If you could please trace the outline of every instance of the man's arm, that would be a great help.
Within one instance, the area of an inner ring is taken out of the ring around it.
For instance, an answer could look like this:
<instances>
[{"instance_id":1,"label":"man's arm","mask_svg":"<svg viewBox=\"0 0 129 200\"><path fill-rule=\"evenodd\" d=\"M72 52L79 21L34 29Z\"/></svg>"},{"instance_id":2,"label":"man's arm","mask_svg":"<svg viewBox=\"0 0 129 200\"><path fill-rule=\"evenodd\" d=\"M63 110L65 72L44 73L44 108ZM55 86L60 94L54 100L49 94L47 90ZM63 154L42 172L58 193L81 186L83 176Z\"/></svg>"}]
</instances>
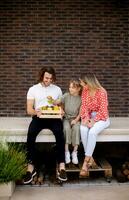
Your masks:
<instances>
[{"instance_id":1,"label":"man's arm","mask_svg":"<svg viewBox=\"0 0 129 200\"><path fill-rule=\"evenodd\" d=\"M40 111L39 110L35 110L34 107L34 100L32 99L28 99L27 102L27 114L29 115L33 115L31 116L36 115L38 116L40 114L41 115Z\"/></svg>"}]
</instances>

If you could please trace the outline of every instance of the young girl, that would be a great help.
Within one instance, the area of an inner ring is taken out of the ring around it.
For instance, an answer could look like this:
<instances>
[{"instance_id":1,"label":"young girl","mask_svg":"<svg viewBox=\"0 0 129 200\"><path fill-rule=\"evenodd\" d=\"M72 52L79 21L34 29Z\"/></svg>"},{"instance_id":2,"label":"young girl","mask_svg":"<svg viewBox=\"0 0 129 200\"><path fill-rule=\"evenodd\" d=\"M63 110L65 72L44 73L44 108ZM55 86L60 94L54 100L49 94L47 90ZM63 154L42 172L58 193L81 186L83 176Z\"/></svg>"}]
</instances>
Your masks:
<instances>
[{"instance_id":1,"label":"young girl","mask_svg":"<svg viewBox=\"0 0 129 200\"><path fill-rule=\"evenodd\" d=\"M69 147L69 146L71 143L73 147L73 151L71 155L73 164L78 164L78 159L77 154L78 146L80 143L80 114L81 98L80 94L81 90L81 85L80 87L79 81L73 80L71 80L69 86L69 92L64 94L61 100L62 104L63 104L64 114L63 125L64 129L65 141L65 160L66 164L70 163L71 161Z\"/></svg>"},{"instance_id":2,"label":"young girl","mask_svg":"<svg viewBox=\"0 0 129 200\"><path fill-rule=\"evenodd\" d=\"M85 77L80 79L80 84L81 84L83 88L82 95L81 117L81 127L80 125L81 138L85 153L85 156L81 171L80 172L80 176L87 176L88 170L90 164L92 159L92 155L95 148L97 137L100 132L109 126L110 122L109 120L108 107L108 103L107 94L106 90L102 87L97 79L94 74L87 74Z\"/></svg>"}]
</instances>

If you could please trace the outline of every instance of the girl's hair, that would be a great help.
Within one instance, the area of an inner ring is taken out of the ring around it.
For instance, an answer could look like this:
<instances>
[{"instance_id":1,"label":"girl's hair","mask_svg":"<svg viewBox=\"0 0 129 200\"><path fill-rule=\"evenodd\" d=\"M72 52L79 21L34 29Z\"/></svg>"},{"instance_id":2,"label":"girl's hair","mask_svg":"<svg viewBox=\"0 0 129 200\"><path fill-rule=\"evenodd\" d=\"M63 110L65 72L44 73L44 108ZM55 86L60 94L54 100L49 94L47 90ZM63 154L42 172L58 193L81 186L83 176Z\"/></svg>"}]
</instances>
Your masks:
<instances>
[{"instance_id":1,"label":"girl's hair","mask_svg":"<svg viewBox=\"0 0 129 200\"><path fill-rule=\"evenodd\" d=\"M81 78L80 78L84 83L88 85L89 88L95 90L103 87L101 85L100 83L96 77L93 73L89 73L87 74Z\"/></svg>"},{"instance_id":2,"label":"girl's hair","mask_svg":"<svg viewBox=\"0 0 129 200\"><path fill-rule=\"evenodd\" d=\"M42 82L45 72L46 72L52 75L52 79L55 83L56 79L56 76L54 68L50 67L44 67L40 69L38 78L38 82Z\"/></svg>"},{"instance_id":3,"label":"girl's hair","mask_svg":"<svg viewBox=\"0 0 129 200\"><path fill-rule=\"evenodd\" d=\"M80 84L79 80L70 80L69 85L72 84L73 84L73 87L80 89L79 92L80 95L82 91L82 86Z\"/></svg>"}]
</instances>

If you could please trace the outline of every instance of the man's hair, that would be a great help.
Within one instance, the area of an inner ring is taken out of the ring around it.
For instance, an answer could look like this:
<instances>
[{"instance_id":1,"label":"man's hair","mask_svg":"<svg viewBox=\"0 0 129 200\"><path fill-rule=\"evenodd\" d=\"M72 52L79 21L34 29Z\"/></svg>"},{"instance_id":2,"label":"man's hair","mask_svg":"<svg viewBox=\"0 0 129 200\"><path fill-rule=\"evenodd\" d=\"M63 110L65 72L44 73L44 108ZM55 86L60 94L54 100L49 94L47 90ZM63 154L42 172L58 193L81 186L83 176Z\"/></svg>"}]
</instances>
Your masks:
<instances>
[{"instance_id":1,"label":"man's hair","mask_svg":"<svg viewBox=\"0 0 129 200\"><path fill-rule=\"evenodd\" d=\"M54 68L50 67L44 67L40 69L38 78L38 82L42 82L45 72L46 72L52 75L52 79L54 83L56 80L56 76Z\"/></svg>"}]
</instances>

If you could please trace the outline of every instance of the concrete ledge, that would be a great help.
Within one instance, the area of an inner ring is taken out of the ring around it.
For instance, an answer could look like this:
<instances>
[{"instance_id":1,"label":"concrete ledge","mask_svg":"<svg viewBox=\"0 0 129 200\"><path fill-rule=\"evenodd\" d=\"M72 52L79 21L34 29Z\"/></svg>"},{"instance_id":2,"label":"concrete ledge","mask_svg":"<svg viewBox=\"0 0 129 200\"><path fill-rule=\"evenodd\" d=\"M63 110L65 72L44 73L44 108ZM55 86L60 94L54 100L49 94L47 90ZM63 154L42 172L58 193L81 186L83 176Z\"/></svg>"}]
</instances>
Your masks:
<instances>
[{"instance_id":1,"label":"concrete ledge","mask_svg":"<svg viewBox=\"0 0 129 200\"><path fill-rule=\"evenodd\" d=\"M12 180L11 182L7 183L0 184L0 200L3 200L1 199L5 200L9 200L11 197L15 189L15 184Z\"/></svg>"},{"instance_id":2,"label":"concrete ledge","mask_svg":"<svg viewBox=\"0 0 129 200\"><path fill-rule=\"evenodd\" d=\"M0 140L5 139L6 141L13 142L26 142L27 136L27 132L29 124L31 120L31 118L29 117L0 117ZM110 142L117 141L129 141L129 117L115 117L113 118L109 118L111 119L111 123L110 127L106 129L102 132L100 134L98 137L97 141L99 142L103 142L110 141ZM36 141L39 142L55 142L55 138L51 131L47 129L43 129L38 136Z\"/></svg>"}]
</instances>

